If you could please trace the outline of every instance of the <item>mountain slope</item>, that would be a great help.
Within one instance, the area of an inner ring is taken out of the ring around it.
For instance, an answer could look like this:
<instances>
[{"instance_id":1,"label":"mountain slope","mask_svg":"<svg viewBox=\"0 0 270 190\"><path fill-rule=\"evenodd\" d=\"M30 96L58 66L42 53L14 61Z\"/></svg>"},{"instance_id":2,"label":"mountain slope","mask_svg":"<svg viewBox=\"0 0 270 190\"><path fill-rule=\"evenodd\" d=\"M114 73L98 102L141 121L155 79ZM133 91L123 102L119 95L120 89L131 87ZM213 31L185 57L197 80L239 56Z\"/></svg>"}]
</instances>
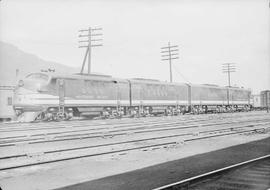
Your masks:
<instances>
[{"instance_id":1,"label":"mountain slope","mask_svg":"<svg viewBox=\"0 0 270 190\"><path fill-rule=\"evenodd\" d=\"M18 78L20 78L30 73L35 72L40 72L41 70L54 69L55 69L56 72L61 73L72 73L77 72L80 70L79 69L66 66L55 62L47 61L43 60L36 56L32 54L27 53L12 45L7 43L1 42L0 43L0 85L14 85L16 82L16 69L20 70L19 71L19 75Z\"/></svg>"}]
</instances>

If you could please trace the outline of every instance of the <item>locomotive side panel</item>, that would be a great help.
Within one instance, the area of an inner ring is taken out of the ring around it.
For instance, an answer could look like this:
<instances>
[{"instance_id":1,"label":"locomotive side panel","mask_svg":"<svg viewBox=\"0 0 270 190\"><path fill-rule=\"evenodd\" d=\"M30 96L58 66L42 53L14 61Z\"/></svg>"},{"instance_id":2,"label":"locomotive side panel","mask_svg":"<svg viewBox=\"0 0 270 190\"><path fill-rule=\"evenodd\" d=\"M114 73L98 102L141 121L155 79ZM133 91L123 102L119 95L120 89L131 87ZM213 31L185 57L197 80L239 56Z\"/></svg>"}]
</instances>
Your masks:
<instances>
[{"instance_id":1,"label":"locomotive side panel","mask_svg":"<svg viewBox=\"0 0 270 190\"><path fill-rule=\"evenodd\" d=\"M177 85L167 84L168 83L149 82L131 81L132 102L132 106L141 105L139 104L156 106L161 105L175 105L180 104L187 105L188 103L188 89L187 85L181 84Z\"/></svg>"},{"instance_id":2,"label":"locomotive side panel","mask_svg":"<svg viewBox=\"0 0 270 190\"><path fill-rule=\"evenodd\" d=\"M117 88L118 94L118 98L117 98L119 102L121 105L122 106L129 106L130 104L130 92L129 85L128 81L121 81L123 82L119 82L117 83L118 89Z\"/></svg>"},{"instance_id":3,"label":"locomotive side panel","mask_svg":"<svg viewBox=\"0 0 270 190\"><path fill-rule=\"evenodd\" d=\"M130 82L130 90L131 96L130 94L131 100L131 106L139 106L142 99L141 96L142 89L141 91L142 85L140 83L132 82Z\"/></svg>"},{"instance_id":4,"label":"locomotive side panel","mask_svg":"<svg viewBox=\"0 0 270 190\"><path fill-rule=\"evenodd\" d=\"M109 81L95 80L87 80L83 82L85 82L85 86L83 94L80 98L84 99L87 103L85 105L84 103L85 107L87 104L88 103L88 105L97 105L101 106L108 105L113 106L117 104L117 84L114 83Z\"/></svg>"},{"instance_id":5,"label":"locomotive side panel","mask_svg":"<svg viewBox=\"0 0 270 190\"><path fill-rule=\"evenodd\" d=\"M126 112L127 108L125 107L129 106L129 85L127 80L117 80L110 78L99 78L79 79L75 79L65 78L65 105L66 109L71 108L76 115L102 115L107 117L125 112Z\"/></svg>"},{"instance_id":6,"label":"locomotive side panel","mask_svg":"<svg viewBox=\"0 0 270 190\"><path fill-rule=\"evenodd\" d=\"M213 87L209 85L210 86L198 85L191 85L191 104L194 105L225 105L227 102L227 92L225 88L213 86Z\"/></svg>"},{"instance_id":7,"label":"locomotive side panel","mask_svg":"<svg viewBox=\"0 0 270 190\"><path fill-rule=\"evenodd\" d=\"M178 104L183 105L189 105L189 86L185 84L179 84L175 85L173 89L174 93L176 93L176 99L178 103Z\"/></svg>"},{"instance_id":8,"label":"locomotive side panel","mask_svg":"<svg viewBox=\"0 0 270 190\"><path fill-rule=\"evenodd\" d=\"M147 83L142 85L142 97L141 97L145 105L172 105L176 104L176 98L177 100L176 93L173 92L172 87L165 84L155 84Z\"/></svg>"},{"instance_id":9,"label":"locomotive side panel","mask_svg":"<svg viewBox=\"0 0 270 190\"><path fill-rule=\"evenodd\" d=\"M131 111L132 113L134 109L136 114L140 113L144 115L151 114L157 114L162 113L174 115L176 114L185 113L188 109L188 86L185 84L171 84L163 82L149 80L145 79L139 80L130 80L131 102L132 102Z\"/></svg>"},{"instance_id":10,"label":"locomotive side panel","mask_svg":"<svg viewBox=\"0 0 270 190\"><path fill-rule=\"evenodd\" d=\"M251 91L245 89L237 88L230 88L229 90L230 100L230 104L238 105L242 106L245 105L249 105L250 103Z\"/></svg>"},{"instance_id":11,"label":"locomotive side panel","mask_svg":"<svg viewBox=\"0 0 270 190\"><path fill-rule=\"evenodd\" d=\"M65 79L65 87L66 101L67 105L86 106L116 106L119 102L127 106L129 102L129 88L127 82L122 82L103 80L81 80L69 79Z\"/></svg>"}]
</instances>

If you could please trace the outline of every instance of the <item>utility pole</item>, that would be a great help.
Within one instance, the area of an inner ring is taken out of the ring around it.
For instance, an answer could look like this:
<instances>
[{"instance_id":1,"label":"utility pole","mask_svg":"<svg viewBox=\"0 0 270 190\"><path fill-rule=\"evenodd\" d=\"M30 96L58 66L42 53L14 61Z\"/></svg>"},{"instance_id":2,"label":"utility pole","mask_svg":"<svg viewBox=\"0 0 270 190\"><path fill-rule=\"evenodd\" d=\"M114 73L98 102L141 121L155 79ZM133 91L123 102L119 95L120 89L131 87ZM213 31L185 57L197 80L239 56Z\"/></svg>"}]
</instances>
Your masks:
<instances>
[{"instance_id":1,"label":"utility pole","mask_svg":"<svg viewBox=\"0 0 270 190\"><path fill-rule=\"evenodd\" d=\"M102 44L98 44L95 42L102 41L102 39L97 37L98 36L102 36L102 34L98 32L102 30L102 28L94 28L88 27L90 28L86 29L79 30L79 38L83 40L79 40L79 48L86 48L85 56L84 57L82 66L81 71L80 73L83 74L84 69L87 57L88 59L88 74L91 74L91 61L92 51L92 47L95 47L102 46Z\"/></svg>"},{"instance_id":2,"label":"utility pole","mask_svg":"<svg viewBox=\"0 0 270 190\"><path fill-rule=\"evenodd\" d=\"M170 45L170 42L168 42L168 46L164 47L161 48L162 52L161 50L162 61L169 61L170 75L170 80L171 84L173 80L172 77L172 60L175 59L179 59L178 46L179 45L173 45L175 46Z\"/></svg>"},{"instance_id":3,"label":"utility pole","mask_svg":"<svg viewBox=\"0 0 270 190\"><path fill-rule=\"evenodd\" d=\"M229 89L231 86L231 75L230 77L231 72L236 72L236 70L235 63L226 63L222 64L222 69L223 73L227 73L228 75L228 83L227 98L227 103L229 106L230 102L230 93Z\"/></svg>"},{"instance_id":4,"label":"utility pole","mask_svg":"<svg viewBox=\"0 0 270 190\"><path fill-rule=\"evenodd\" d=\"M228 87L231 87L231 78L230 73L235 72L236 72L236 70L235 63L225 63L222 65L222 69L223 73L227 73L228 75Z\"/></svg>"}]
</instances>

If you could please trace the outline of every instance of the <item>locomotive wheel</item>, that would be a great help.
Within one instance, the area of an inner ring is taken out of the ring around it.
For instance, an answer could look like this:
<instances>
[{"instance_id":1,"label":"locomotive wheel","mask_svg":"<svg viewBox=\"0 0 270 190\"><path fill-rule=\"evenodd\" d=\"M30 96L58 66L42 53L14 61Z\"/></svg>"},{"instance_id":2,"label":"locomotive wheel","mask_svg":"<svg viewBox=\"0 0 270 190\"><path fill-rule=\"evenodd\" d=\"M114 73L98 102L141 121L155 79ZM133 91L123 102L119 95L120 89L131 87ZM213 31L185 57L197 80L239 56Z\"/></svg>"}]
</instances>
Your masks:
<instances>
[{"instance_id":1,"label":"locomotive wheel","mask_svg":"<svg viewBox=\"0 0 270 190\"><path fill-rule=\"evenodd\" d=\"M36 122L45 121L47 121L49 119L45 116L47 115L43 112L41 112L35 119Z\"/></svg>"},{"instance_id":2,"label":"locomotive wheel","mask_svg":"<svg viewBox=\"0 0 270 190\"><path fill-rule=\"evenodd\" d=\"M58 112L60 113L56 113L55 115L55 119L54 117L55 121L62 121L67 119L68 117L67 118L67 113L66 112L62 113Z\"/></svg>"},{"instance_id":3,"label":"locomotive wheel","mask_svg":"<svg viewBox=\"0 0 270 190\"><path fill-rule=\"evenodd\" d=\"M48 121L48 119L46 115L46 113L42 112L41 114L41 118L39 118L43 121Z\"/></svg>"}]
</instances>

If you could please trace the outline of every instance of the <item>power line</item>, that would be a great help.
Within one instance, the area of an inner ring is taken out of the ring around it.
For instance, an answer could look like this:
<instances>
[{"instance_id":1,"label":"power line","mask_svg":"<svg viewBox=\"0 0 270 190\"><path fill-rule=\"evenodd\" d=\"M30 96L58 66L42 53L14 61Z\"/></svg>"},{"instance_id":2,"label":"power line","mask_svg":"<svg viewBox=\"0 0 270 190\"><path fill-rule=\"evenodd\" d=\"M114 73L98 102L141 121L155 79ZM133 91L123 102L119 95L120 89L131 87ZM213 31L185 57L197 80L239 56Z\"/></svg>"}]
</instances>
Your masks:
<instances>
[{"instance_id":1,"label":"power line","mask_svg":"<svg viewBox=\"0 0 270 190\"><path fill-rule=\"evenodd\" d=\"M98 33L103 29L101 28L93 28L89 27L88 29L83 29L79 30L79 38L83 40L79 40L79 48L86 48L85 56L84 57L82 66L81 71L80 73L82 74L84 70L86 60L87 60L88 57L88 74L92 73L91 72L91 64L92 48L95 47L104 46L100 43L95 43L103 40L100 38L95 37L104 35L102 33Z\"/></svg>"},{"instance_id":2,"label":"power line","mask_svg":"<svg viewBox=\"0 0 270 190\"><path fill-rule=\"evenodd\" d=\"M179 59L178 46L179 45L170 45L170 42L168 42L168 46L162 47L161 50L162 50L161 53L162 61L169 61L170 75L170 81L172 84L172 60L177 59Z\"/></svg>"},{"instance_id":3,"label":"power line","mask_svg":"<svg viewBox=\"0 0 270 190\"><path fill-rule=\"evenodd\" d=\"M175 69L177 74L178 74L189 84L191 84L191 82L179 71L175 65L173 65L174 69Z\"/></svg>"}]
</instances>

